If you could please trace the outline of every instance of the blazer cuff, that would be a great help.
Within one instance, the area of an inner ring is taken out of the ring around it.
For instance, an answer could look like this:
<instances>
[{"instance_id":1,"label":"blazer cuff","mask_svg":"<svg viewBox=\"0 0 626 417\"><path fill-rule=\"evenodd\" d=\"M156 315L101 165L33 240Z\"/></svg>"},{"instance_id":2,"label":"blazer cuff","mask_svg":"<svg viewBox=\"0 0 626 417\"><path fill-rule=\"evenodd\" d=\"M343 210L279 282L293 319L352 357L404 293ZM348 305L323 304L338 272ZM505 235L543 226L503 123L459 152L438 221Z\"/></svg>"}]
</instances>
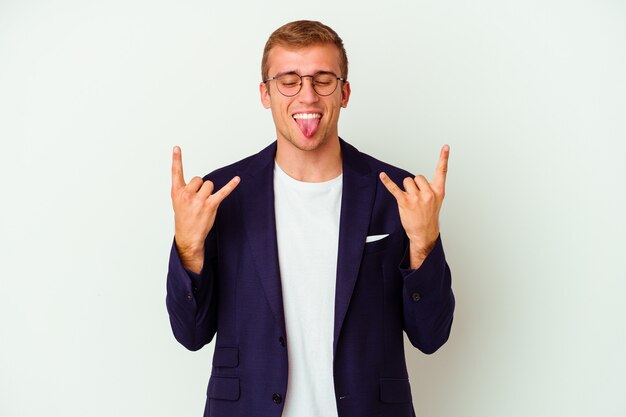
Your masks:
<instances>
[{"instance_id":1,"label":"blazer cuff","mask_svg":"<svg viewBox=\"0 0 626 417\"><path fill-rule=\"evenodd\" d=\"M186 299L190 300L202 293L206 287L207 278L205 269L206 261L200 274L199 274L184 268L178 252L174 237L172 244L170 253L168 277L168 292L181 295Z\"/></svg>"},{"instance_id":2,"label":"blazer cuff","mask_svg":"<svg viewBox=\"0 0 626 417\"><path fill-rule=\"evenodd\" d=\"M407 244L404 255L399 265L399 269L404 279L404 285L409 294L418 293L425 295L429 292L438 287L444 286L446 275L446 261L440 234L433 247L418 269L410 269L410 262L409 245Z\"/></svg>"}]
</instances>

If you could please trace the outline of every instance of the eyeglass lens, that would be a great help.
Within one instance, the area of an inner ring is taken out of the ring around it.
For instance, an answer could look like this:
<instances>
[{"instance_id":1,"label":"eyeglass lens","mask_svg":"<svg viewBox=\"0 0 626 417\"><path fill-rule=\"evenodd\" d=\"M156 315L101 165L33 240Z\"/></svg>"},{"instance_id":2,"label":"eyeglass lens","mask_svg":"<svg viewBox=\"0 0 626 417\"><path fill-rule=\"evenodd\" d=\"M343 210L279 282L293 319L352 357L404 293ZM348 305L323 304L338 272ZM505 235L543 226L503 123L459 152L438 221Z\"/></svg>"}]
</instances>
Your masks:
<instances>
[{"instance_id":1,"label":"eyeglass lens","mask_svg":"<svg viewBox=\"0 0 626 417\"><path fill-rule=\"evenodd\" d=\"M312 79L313 88L318 95L325 96L332 94L336 89L338 82L336 75L329 73L319 73L312 76L302 76L292 73L288 73L276 77L278 88L281 93L286 96L293 96L299 93L302 86L302 78L309 77Z\"/></svg>"}]
</instances>

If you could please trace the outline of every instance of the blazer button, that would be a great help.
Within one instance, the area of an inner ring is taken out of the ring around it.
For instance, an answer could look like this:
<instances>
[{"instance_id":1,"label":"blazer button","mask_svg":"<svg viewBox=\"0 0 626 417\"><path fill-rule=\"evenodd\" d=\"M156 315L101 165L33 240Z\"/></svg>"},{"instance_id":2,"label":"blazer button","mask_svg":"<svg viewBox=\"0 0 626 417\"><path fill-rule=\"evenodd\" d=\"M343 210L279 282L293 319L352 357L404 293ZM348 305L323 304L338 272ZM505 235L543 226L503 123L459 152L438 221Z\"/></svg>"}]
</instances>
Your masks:
<instances>
[{"instance_id":1,"label":"blazer button","mask_svg":"<svg viewBox=\"0 0 626 417\"><path fill-rule=\"evenodd\" d=\"M279 344L283 347L287 346L286 345L285 339L281 336L280 338L279 336Z\"/></svg>"},{"instance_id":2,"label":"blazer button","mask_svg":"<svg viewBox=\"0 0 626 417\"><path fill-rule=\"evenodd\" d=\"M412 300L416 302L420 300L421 298L420 294L418 292L414 292L413 294L412 292Z\"/></svg>"},{"instance_id":3,"label":"blazer button","mask_svg":"<svg viewBox=\"0 0 626 417\"><path fill-rule=\"evenodd\" d=\"M280 404L282 402L282 398L280 394L276 393L274 393L272 397L272 399L275 404Z\"/></svg>"}]
</instances>

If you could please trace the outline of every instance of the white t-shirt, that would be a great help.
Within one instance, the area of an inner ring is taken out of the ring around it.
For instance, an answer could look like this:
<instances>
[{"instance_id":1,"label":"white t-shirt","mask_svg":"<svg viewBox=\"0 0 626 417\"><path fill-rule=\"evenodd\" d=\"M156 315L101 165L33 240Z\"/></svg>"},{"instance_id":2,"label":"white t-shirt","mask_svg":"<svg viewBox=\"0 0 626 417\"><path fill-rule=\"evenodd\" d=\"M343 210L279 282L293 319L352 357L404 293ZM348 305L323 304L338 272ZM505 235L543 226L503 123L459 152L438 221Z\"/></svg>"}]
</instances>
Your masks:
<instances>
[{"instance_id":1,"label":"white t-shirt","mask_svg":"<svg viewBox=\"0 0 626 417\"><path fill-rule=\"evenodd\" d=\"M337 415L333 375L333 340L336 273L342 185L342 175L328 181L315 183L302 182L290 177L275 162L274 177L275 210L279 263L286 325L289 368L288 385L282 417L332 417Z\"/></svg>"}]
</instances>

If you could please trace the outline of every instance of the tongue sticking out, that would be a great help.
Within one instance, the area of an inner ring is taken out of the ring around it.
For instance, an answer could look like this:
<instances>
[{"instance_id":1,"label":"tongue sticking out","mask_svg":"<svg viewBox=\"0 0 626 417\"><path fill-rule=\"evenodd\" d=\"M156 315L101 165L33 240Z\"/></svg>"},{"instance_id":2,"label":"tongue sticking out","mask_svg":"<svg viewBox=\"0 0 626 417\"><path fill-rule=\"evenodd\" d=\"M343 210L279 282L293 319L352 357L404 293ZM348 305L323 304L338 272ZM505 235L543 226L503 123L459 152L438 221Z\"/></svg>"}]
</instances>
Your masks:
<instances>
[{"instance_id":1,"label":"tongue sticking out","mask_svg":"<svg viewBox=\"0 0 626 417\"><path fill-rule=\"evenodd\" d=\"M309 119L295 119L295 120L299 127L305 137L309 138L313 136L317 130L319 125L320 119L318 118L311 118Z\"/></svg>"}]
</instances>

